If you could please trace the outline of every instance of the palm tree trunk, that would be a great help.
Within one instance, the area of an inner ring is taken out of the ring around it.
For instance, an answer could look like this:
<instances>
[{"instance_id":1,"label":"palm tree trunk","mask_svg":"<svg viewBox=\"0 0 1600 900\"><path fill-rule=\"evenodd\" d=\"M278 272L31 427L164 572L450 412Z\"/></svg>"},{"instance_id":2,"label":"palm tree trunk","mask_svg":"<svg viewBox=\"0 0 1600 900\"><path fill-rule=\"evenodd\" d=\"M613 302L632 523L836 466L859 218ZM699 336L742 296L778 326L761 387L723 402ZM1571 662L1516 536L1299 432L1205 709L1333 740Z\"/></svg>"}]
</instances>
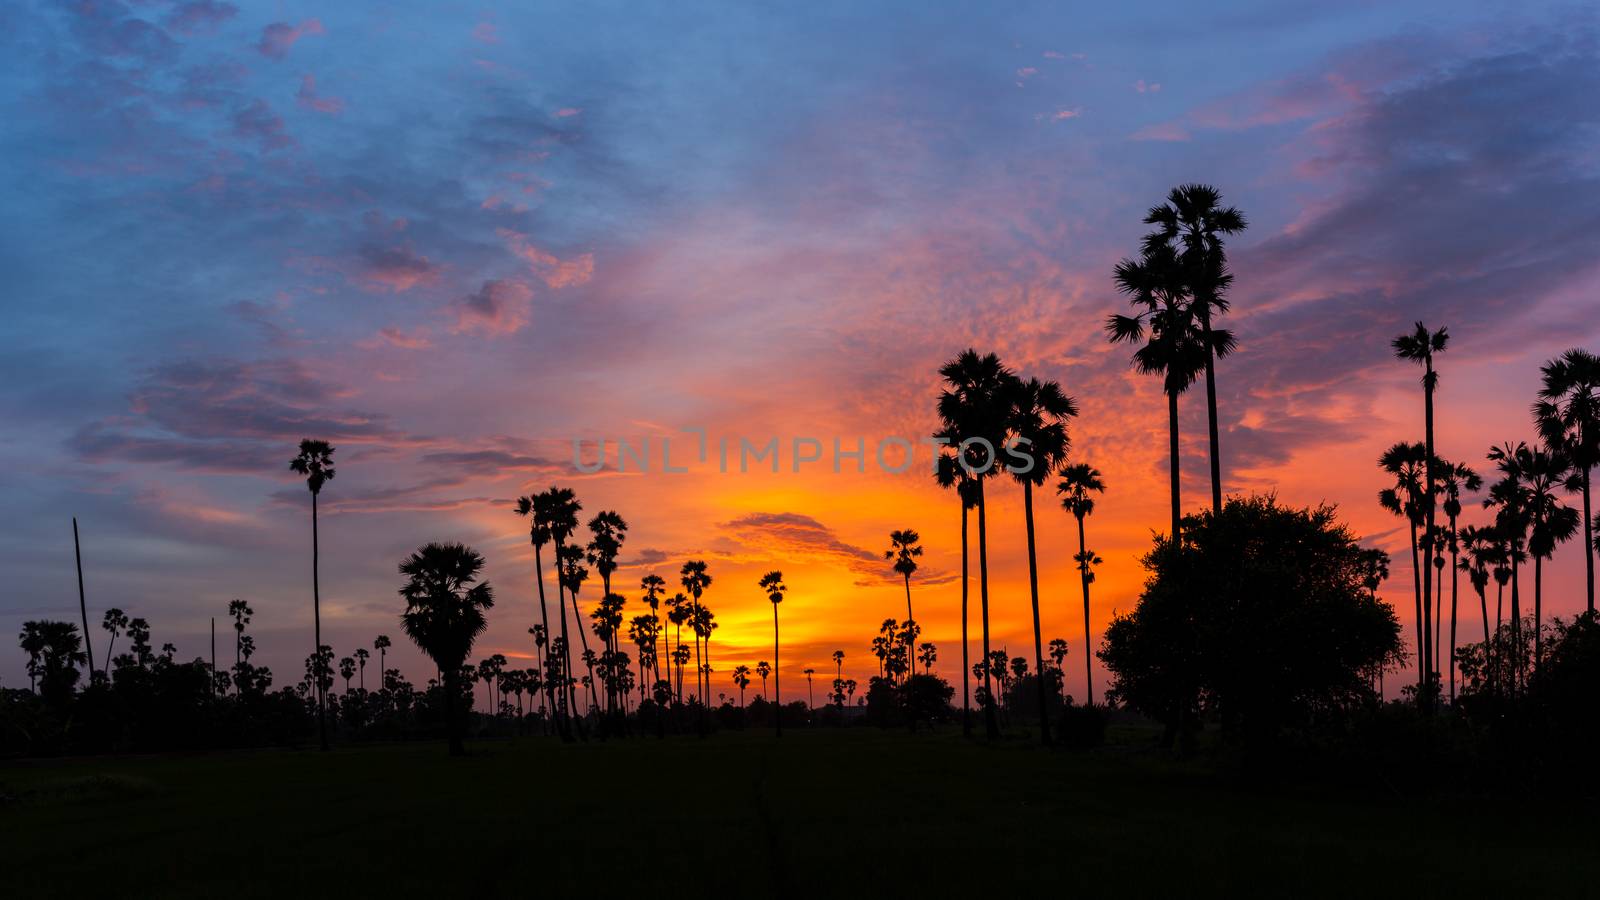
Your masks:
<instances>
[{"instance_id":1,"label":"palm tree trunk","mask_svg":"<svg viewBox=\"0 0 1600 900\"><path fill-rule=\"evenodd\" d=\"M1491 650L1493 657L1491 668L1491 674L1497 693L1501 685L1502 661L1498 645L1498 638L1503 625L1503 619L1505 584L1497 578L1497 595L1494 636L1494 641L1491 645Z\"/></svg>"},{"instance_id":2,"label":"palm tree trunk","mask_svg":"<svg viewBox=\"0 0 1600 900\"><path fill-rule=\"evenodd\" d=\"M1519 562L1513 557L1512 563L1511 600L1512 665L1511 692L1514 697L1522 674L1521 650L1520 583Z\"/></svg>"},{"instance_id":3,"label":"palm tree trunk","mask_svg":"<svg viewBox=\"0 0 1600 900\"><path fill-rule=\"evenodd\" d=\"M773 665L774 699L775 703L774 712L776 737L781 738L782 734L781 713L782 715L780 665L779 654L780 643L779 636L778 604L773 603L774 621L774 654Z\"/></svg>"},{"instance_id":4,"label":"palm tree trunk","mask_svg":"<svg viewBox=\"0 0 1600 900\"><path fill-rule=\"evenodd\" d=\"M319 543L317 505L317 491L312 491L313 551L314 624L314 655L320 655L321 646L320 633ZM327 734L324 698L320 673L316 673L314 677L317 694L319 738L320 749L326 752L329 748Z\"/></svg>"},{"instance_id":5,"label":"palm tree trunk","mask_svg":"<svg viewBox=\"0 0 1600 900\"><path fill-rule=\"evenodd\" d=\"M94 670L92 665L93 657L86 607L86 602L81 560L81 553L77 520L72 518L78 589L80 600L80 613L82 618L84 643L86 664L89 669L90 683L93 683ZM1590 609L1593 608L1591 591ZM1587 520L1587 502L1585 508L1585 516Z\"/></svg>"},{"instance_id":6,"label":"palm tree trunk","mask_svg":"<svg viewBox=\"0 0 1600 900\"><path fill-rule=\"evenodd\" d=\"M1084 651L1086 679L1086 704L1093 706L1091 646L1092 642L1090 619L1090 599L1089 576L1085 538L1085 524L1083 515L1077 516L1079 539L1080 578L1082 589L1085 628Z\"/></svg>"},{"instance_id":7,"label":"palm tree trunk","mask_svg":"<svg viewBox=\"0 0 1600 900\"><path fill-rule=\"evenodd\" d=\"M990 668L990 634L988 572L986 550L986 504L981 477L978 481L978 507L981 620L984 655L984 685L986 701L984 705L986 734L990 740L998 738L1000 733L996 717L996 698L993 692Z\"/></svg>"},{"instance_id":8,"label":"palm tree trunk","mask_svg":"<svg viewBox=\"0 0 1600 900\"><path fill-rule=\"evenodd\" d=\"M1596 550L1592 530L1593 521L1591 509L1590 488L1591 467L1586 466L1581 469L1581 492L1583 509L1584 553L1586 568L1586 586L1587 612L1595 613L1594 586L1595 582L1594 561ZM1580 442L1585 439L1580 433Z\"/></svg>"},{"instance_id":9,"label":"palm tree trunk","mask_svg":"<svg viewBox=\"0 0 1600 900\"><path fill-rule=\"evenodd\" d=\"M1430 356L1426 359L1425 390L1425 493L1423 499L1425 515L1425 531L1426 539L1423 549L1423 582L1424 614L1431 614L1432 597L1431 593L1433 572L1432 561L1437 536L1435 532L1434 463L1434 379ZM1430 668L1424 684L1431 684L1435 673ZM1431 661L1433 648L1430 642L1427 657Z\"/></svg>"},{"instance_id":10,"label":"palm tree trunk","mask_svg":"<svg viewBox=\"0 0 1600 900\"><path fill-rule=\"evenodd\" d=\"M1426 682L1422 672L1427 667L1424 636L1428 629L1428 622L1423 616L1421 577L1416 521L1408 515L1410 522L1411 553L1413 566L1415 610L1415 619L1417 631L1418 703L1422 702L1421 694Z\"/></svg>"},{"instance_id":11,"label":"palm tree trunk","mask_svg":"<svg viewBox=\"0 0 1600 900\"><path fill-rule=\"evenodd\" d=\"M1532 672L1537 675L1542 661L1542 566L1543 556L1535 554L1535 566L1534 596L1535 618L1535 645Z\"/></svg>"},{"instance_id":12,"label":"palm tree trunk","mask_svg":"<svg viewBox=\"0 0 1600 900\"><path fill-rule=\"evenodd\" d=\"M1038 702L1040 736L1042 744L1049 746L1051 742L1048 717L1048 700L1045 688L1045 674L1042 651L1042 631L1039 600L1036 549L1031 482L1024 481L1024 501L1029 570L1029 580L1035 650L1035 671Z\"/></svg>"},{"instance_id":13,"label":"palm tree trunk","mask_svg":"<svg viewBox=\"0 0 1600 900\"><path fill-rule=\"evenodd\" d=\"M1435 589L1435 596L1433 626L1434 627L1432 648L1433 670L1435 677L1442 671L1445 664L1440 658L1443 644L1442 638L1443 602L1443 596L1444 580L1441 573L1437 571L1438 566L1434 566L1435 574L1439 575ZM1435 560L1442 559L1442 550Z\"/></svg>"},{"instance_id":14,"label":"palm tree trunk","mask_svg":"<svg viewBox=\"0 0 1600 900\"><path fill-rule=\"evenodd\" d=\"M450 756L464 756L464 747L461 734L461 725L456 708L458 700L459 688L457 682L459 667L450 670L453 674L440 676L444 688L446 723Z\"/></svg>"},{"instance_id":15,"label":"palm tree trunk","mask_svg":"<svg viewBox=\"0 0 1600 900\"><path fill-rule=\"evenodd\" d=\"M1448 662L1450 699L1453 707L1456 696L1456 687L1455 676L1456 672L1454 655L1456 651L1457 637L1458 592L1459 572L1457 568L1458 555L1456 542L1452 540L1450 564L1451 570L1451 625ZM1452 538L1456 536L1455 519L1452 515L1450 525Z\"/></svg>"},{"instance_id":16,"label":"palm tree trunk","mask_svg":"<svg viewBox=\"0 0 1600 900\"><path fill-rule=\"evenodd\" d=\"M963 705L962 721L963 736L970 738L972 733L972 724L970 712L970 690L971 674L969 660L969 632L968 634L970 581L968 508L965 497L958 487L958 497L962 510L961 538L962 568L961 612L962 687Z\"/></svg>"},{"instance_id":17,"label":"palm tree trunk","mask_svg":"<svg viewBox=\"0 0 1600 900\"><path fill-rule=\"evenodd\" d=\"M1208 416L1209 458L1213 511L1219 511L1222 503L1220 480L1220 449L1211 326L1209 314L1209 304L1202 302L1199 306L1199 316L1206 348L1205 367L1205 380Z\"/></svg>"},{"instance_id":18,"label":"palm tree trunk","mask_svg":"<svg viewBox=\"0 0 1600 900\"><path fill-rule=\"evenodd\" d=\"M1171 516L1171 537L1174 547L1178 546L1180 530L1181 505L1180 492L1180 442L1178 408L1178 394L1170 389L1167 391L1169 418L1169 453Z\"/></svg>"}]
</instances>

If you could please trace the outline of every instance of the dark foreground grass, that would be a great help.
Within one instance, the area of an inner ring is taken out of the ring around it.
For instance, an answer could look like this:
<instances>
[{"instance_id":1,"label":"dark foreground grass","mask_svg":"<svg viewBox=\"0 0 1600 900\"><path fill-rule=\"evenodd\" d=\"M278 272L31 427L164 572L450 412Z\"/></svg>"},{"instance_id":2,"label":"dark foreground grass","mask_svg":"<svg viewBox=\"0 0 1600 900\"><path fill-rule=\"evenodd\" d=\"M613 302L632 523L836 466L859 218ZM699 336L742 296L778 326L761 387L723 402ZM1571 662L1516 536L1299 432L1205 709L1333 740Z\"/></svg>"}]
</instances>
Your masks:
<instances>
[{"instance_id":1,"label":"dark foreground grass","mask_svg":"<svg viewBox=\"0 0 1600 900\"><path fill-rule=\"evenodd\" d=\"M1242 782L1151 753L1112 748L1091 754L1047 753L1021 739L990 746L958 737L858 730L787 733L780 743L765 732L568 745L541 738L473 745L470 758L449 759L438 744L38 762L0 764L0 896L507 896L762 897L1013 895L1022 889L1056 896L1244 894L1466 896L1589 893L1600 881L1588 810L1561 820L1472 798L1409 800L1378 790Z\"/></svg>"}]
</instances>

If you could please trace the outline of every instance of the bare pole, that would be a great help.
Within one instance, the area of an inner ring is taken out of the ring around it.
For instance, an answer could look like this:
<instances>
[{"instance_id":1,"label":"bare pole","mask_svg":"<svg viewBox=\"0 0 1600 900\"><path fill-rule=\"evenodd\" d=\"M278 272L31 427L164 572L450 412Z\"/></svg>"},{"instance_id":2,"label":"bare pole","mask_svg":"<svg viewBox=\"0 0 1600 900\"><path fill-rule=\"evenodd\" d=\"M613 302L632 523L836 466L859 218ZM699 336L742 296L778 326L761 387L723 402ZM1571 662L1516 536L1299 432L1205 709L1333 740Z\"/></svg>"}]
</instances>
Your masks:
<instances>
[{"instance_id":1,"label":"bare pole","mask_svg":"<svg viewBox=\"0 0 1600 900\"><path fill-rule=\"evenodd\" d=\"M90 642L89 626L87 617L80 544L78 527L75 515L72 519L73 527L75 557L77 572L78 590L80 598L80 612L82 617L84 646L86 652L91 684L93 683L94 669L92 663L94 656Z\"/></svg>"}]
</instances>

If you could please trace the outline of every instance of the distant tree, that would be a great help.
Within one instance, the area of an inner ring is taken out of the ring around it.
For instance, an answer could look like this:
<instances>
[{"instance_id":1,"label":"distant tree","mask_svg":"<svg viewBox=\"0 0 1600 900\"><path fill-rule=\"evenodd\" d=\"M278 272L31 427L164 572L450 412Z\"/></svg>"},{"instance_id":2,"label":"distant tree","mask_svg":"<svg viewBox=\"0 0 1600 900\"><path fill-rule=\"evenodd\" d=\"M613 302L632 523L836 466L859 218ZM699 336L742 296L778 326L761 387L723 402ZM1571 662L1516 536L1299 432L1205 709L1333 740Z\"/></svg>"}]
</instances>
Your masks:
<instances>
[{"instance_id":1,"label":"distant tree","mask_svg":"<svg viewBox=\"0 0 1600 900\"><path fill-rule=\"evenodd\" d=\"M530 544L534 548L536 583L541 623L533 627L542 629L544 638L543 646L549 649L551 636L542 570L542 550L552 539L549 517L552 507L549 492L542 494L521 496L515 502L513 511L518 515L529 519L530 531ZM548 678L548 653L544 667L547 675L541 680L544 687L544 697L541 702L554 714L558 708L555 690L558 684L565 684L564 679ZM556 716L556 726L563 739L570 741L572 736L564 718ZM560 700L559 709L566 709L566 699L564 694ZM535 633L536 647L541 646L539 634ZM564 605L562 611L563 634L565 626Z\"/></svg>"},{"instance_id":2,"label":"distant tree","mask_svg":"<svg viewBox=\"0 0 1600 900\"><path fill-rule=\"evenodd\" d=\"M1425 369L1422 380L1425 401L1424 482L1421 503L1424 541L1422 545L1422 590L1425 634L1430 611L1433 570L1432 556L1437 539L1435 516L1435 486L1439 468L1434 439L1434 399L1439 377L1433 365L1434 356L1447 350L1449 334L1445 327L1431 332L1418 320L1413 331L1393 338L1392 347L1397 358L1418 363ZM1437 692L1436 676L1430 664L1421 667L1426 690L1418 695L1424 697ZM1420 650L1431 661L1430 646L1426 640Z\"/></svg>"},{"instance_id":3,"label":"distant tree","mask_svg":"<svg viewBox=\"0 0 1600 900\"><path fill-rule=\"evenodd\" d=\"M234 621L234 629L236 633L236 668L242 660L242 641L245 634L245 626L250 623L253 610L246 601L236 599L229 602L228 613Z\"/></svg>"},{"instance_id":4,"label":"distant tree","mask_svg":"<svg viewBox=\"0 0 1600 900\"><path fill-rule=\"evenodd\" d=\"M120 608L108 608L103 615L102 626L110 635L107 644L106 659L101 675L109 674L112 658L112 647L117 636L125 630L129 623L129 618Z\"/></svg>"},{"instance_id":5,"label":"distant tree","mask_svg":"<svg viewBox=\"0 0 1600 900\"><path fill-rule=\"evenodd\" d=\"M1394 486L1379 491L1379 503L1382 508L1406 519L1409 526L1413 578L1419 686L1425 688L1429 681L1426 671L1430 663L1427 606L1424 598L1422 575L1423 565L1419 558L1418 528L1425 522L1423 509L1424 474L1427 452L1423 444L1400 442L1390 446L1380 457L1378 466L1395 479ZM1426 690L1418 690L1419 702L1426 702Z\"/></svg>"},{"instance_id":6,"label":"distant tree","mask_svg":"<svg viewBox=\"0 0 1600 900\"><path fill-rule=\"evenodd\" d=\"M764 660L758 662L754 670L758 677L760 677L762 682L762 696L766 697L766 683L767 679L772 673L772 668L771 664Z\"/></svg>"},{"instance_id":7,"label":"distant tree","mask_svg":"<svg viewBox=\"0 0 1600 900\"><path fill-rule=\"evenodd\" d=\"M426 544L400 564L399 572L408 579L399 592L408 604L401 618L402 628L418 647L435 662L442 674L446 718L451 755L463 755L463 722L457 711L462 696L461 672L476 640L487 627L485 612L495 604L490 583L477 581L483 566L483 557L461 544Z\"/></svg>"},{"instance_id":8,"label":"distant tree","mask_svg":"<svg viewBox=\"0 0 1600 900\"><path fill-rule=\"evenodd\" d=\"M46 704L53 706L64 706L71 698L76 685L81 676L77 666L89 666L77 625L68 622L32 620L25 621L19 638L21 649L28 655L27 672L34 688Z\"/></svg>"},{"instance_id":9,"label":"distant tree","mask_svg":"<svg viewBox=\"0 0 1600 900\"><path fill-rule=\"evenodd\" d=\"M739 690L740 702L740 707L742 710L745 706L744 694L745 690L751 682L750 676L751 670L748 665L740 664L735 667L732 673L732 680Z\"/></svg>"},{"instance_id":10,"label":"distant tree","mask_svg":"<svg viewBox=\"0 0 1600 900\"><path fill-rule=\"evenodd\" d=\"M365 648L358 648L354 651L354 655L358 668L358 686L364 693L364 669L370 654Z\"/></svg>"},{"instance_id":11,"label":"distant tree","mask_svg":"<svg viewBox=\"0 0 1600 900\"><path fill-rule=\"evenodd\" d=\"M920 645L918 653L918 661L921 662L924 668L924 674L931 674L931 668L937 660L937 649L936 645L930 642L925 642Z\"/></svg>"},{"instance_id":12,"label":"distant tree","mask_svg":"<svg viewBox=\"0 0 1600 900\"><path fill-rule=\"evenodd\" d=\"M339 673L346 684L345 694L350 693L350 683L356 673L356 662L354 658L349 656L339 659Z\"/></svg>"},{"instance_id":13,"label":"distant tree","mask_svg":"<svg viewBox=\"0 0 1600 900\"><path fill-rule=\"evenodd\" d=\"M1462 510L1461 501L1462 493L1481 490L1483 483L1481 478L1475 471L1461 463L1445 463L1439 471L1440 487L1444 497L1443 508L1447 521L1445 541L1451 556L1450 564L1451 570L1450 633L1449 652L1446 663L1449 668L1449 690L1452 704L1456 696L1456 672L1454 660L1457 644L1458 582L1460 539L1458 519Z\"/></svg>"},{"instance_id":14,"label":"distant tree","mask_svg":"<svg viewBox=\"0 0 1600 900\"><path fill-rule=\"evenodd\" d=\"M814 668L808 667L802 670L807 677L808 687L808 709L815 709L814 698L814 688L813 679L815 672Z\"/></svg>"},{"instance_id":15,"label":"distant tree","mask_svg":"<svg viewBox=\"0 0 1600 900\"><path fill-rule=\"evenodd\" d=\"M956 490L961 506L961 554L962 558L961 595L961 635L962 721L963 735L970 738L972 727L970 709L970 683L968 675L970 642L968 633L969 619L970 569L968 527L969 511L976 505L977 483L960 463L961 455L957 453L943 453L938 457L935 472L936 482L943 488Z\"/></svg>"},{"instance_id":16,"label":"distant tree","mask_svg":"<svg viewBox=\"0 0 1600 900\"><path fill-rule=\"evenodd\" d=\"M696 639L695 652L697 671L702 670L701 655L701 637L709 635L709 630L703 636L701 626L703 618L701 612L703 594L712 582L705 561L691 560L684 563L680 571L680 582L692 600L692 605L688 619L692 632ZM709 704L709 686L702 677L697 683L697 695L704 706Z\"/></svg>"},{"instance_id":17,"label":"distant tree","mask_svg":"<svg viewBox=\"0 0 1600 900\"><path fill-rule=\"evenodd\" d=\"M1533 413L1542 438L1548 447L1565 455L1573 465L1574 475L1567 487L1582 494L1583 553L1585 558L1587 612L1595 613L1595 585L1594 554L1600 551L1594 531L1600 517L1594 517L1591 504L1591 478L1593 468L1600 463L1600 357L1581 349L1572 349L1542 366L1542 386Z\"/></svg>"},{"instance_id":18,"label":"distant tree","mask_svg":"<svg viewBox=\"0 0 1600 900\"><path fill-rule=\"evenodd\" d=\"M1090 586L1095 577L1093 567L1102 560L1089 551L1085 543L1085 518L1094 511L1096 501L1094 495L1105 491L1106 487L1100 470L1084 462L1063 467L1057 490L1063 508L1072 514L1077 522L1079 539L1077 552L1074 557L1079 572L1083 599L1085 652L1086 702L1093 705L1092 668L1092 630L1090 622Z\"/></svg>"},{"instance_id":19,"label":"distant tree","mask_svg":"<svg viewBox=\"0 0 1600 900\"><path fill-rule=\"evenodd\" d=\"M1113 620L1100 656L1113 676L1113 696L1166 725L1168 739L1188 735L1202 710L1215 712L1228 739L1252 743L1269 741L1286 726L1308 727L1334 720L1373 697L1367 673L1400 657L1399 625L1390 606L1372 599L1363 585L1363 550L1330 508L1297 509L1281 506L1271 495L1228 499L1221 510L1186 517L1180 545L1163 539L1143 560L1150 577L1133 612Z\"/></svg>"},{"instance_id":20,"label":"distant tree","mask_svg":"<svg viewBox=\"0 0 1600 900\"><path fill-rule=\"evenodd\" d=\"M884 554L884 560L893 562L893 570L902 576L905 588L907 607L907 622L914 621L909 583L910 576L918 570L917 558L923 555L923 549L920 545L920 537L916 531L911 529L894 530L889 535L891 546Z\"/></svg>"},{"instance_id":21,"label":"distant tree","mask_svg":"<svg viewBox=\"0 0 1600 900\"><path fill-rule=\"evenodd\" d=\"M314 630L314 646L320 649L323 645L320 636L319 546L317 512L317 499L324 484L335 477L333 461L334 448L326 441L310 439L300 441L299 454L288 464L291 470L306 477L312 501ZM326 689L320 689L320 679L317 703L320 747L325 752L328 748L324 695Z\"/></svg>"}]
</instances>

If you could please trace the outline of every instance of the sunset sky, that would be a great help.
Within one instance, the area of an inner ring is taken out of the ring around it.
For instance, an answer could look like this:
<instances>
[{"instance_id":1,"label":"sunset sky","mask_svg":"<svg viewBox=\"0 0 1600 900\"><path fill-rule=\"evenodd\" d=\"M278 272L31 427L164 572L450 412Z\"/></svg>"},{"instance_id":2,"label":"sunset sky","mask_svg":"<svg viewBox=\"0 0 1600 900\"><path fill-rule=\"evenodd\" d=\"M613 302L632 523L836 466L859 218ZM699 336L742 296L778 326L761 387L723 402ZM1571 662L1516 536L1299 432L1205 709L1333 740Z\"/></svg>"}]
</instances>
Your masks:
<instances>
[{"instance_id":1,"label":"sunset sky","mask_svg":"<svg viewBox=\"0 0 1600 900\"><path fill-rule=\"evenodd\" d=\"M1140 555L1166 520L1166 413L1157 382L1129 371L1127 347L1107 345L1101 323L1124 305L1109 279L1115 261L1136 251L1143 211L1183 181L1213 183L1251 222L1231 246L1238 353L1218 368L1224 475L1229 492L1273 491L1290 504L1335 503L1356 532L1396 557L1388 595L1412 634L1405 531L1375 504L1382 448L1423 436L1419 371L1392 358L1387 341L1419 319L1451 330L1438 399L1440 454L1480 467L1491 443L1534 437L1528 414L1542 361L1600 331L1600 22L1588 4L928 4L17 2L0 5L0 297L0 504L0 631L15 636L25 618L78 618L70 517L79 517L95 651L106 606L142 616L187 659L207 651L206 630L236 597L251 601L260 660L293 684L311 647L309 494L287 467L302 436L334 442L338 475L322 493L323 637L341 657L390 633L396 662L419 684L433 671L398 632L397 562L427 540L460 540L484 552L499 600L477 655L531 656L532 553L512 498L557 483L575 489L588 515L614 508L630 523L618 584L632 601L641 575L709 561L717 690L731 691L731 666L770 658L771 609L755 582L769 568L784 571L785 695L803 697L803 667L829 672L835 647L864 684L877 624L905 614L901 582L881 559L890 529L917 528L927 549L912 595L948 677L959 661L959 506L928 477L926 445L904 474L877 471L876 443L931 434L938 365L968 346L997 353L1020 373L1058 380L1079 403L1072 457L1102 469L1110 487L1089 523L1089 545L1106 560L1094 589L1094 630L1137 598ZM1069 640L1068 689L1081 697L1083 639L1072 521L1045 492L1038 512L1045 636ZM1020 654L1031 638L1020 490L994 488L991 524L995 641ZM1203 391L1183 398L1185 509L1206 502ZM1582 607L1580 547L1564 546L1547 574L1546 613L1568 615ZM781 443L780 471L737 472L738 439ZM607 439L611 465L596 475L574 471L572 439ZM654 472L615 472L616 439L650 442ZM834 439L867 444L867 472L832 469ZM791 471L795 437L820 440L823 460ZM27 682L15 644L0 656L0 685ZM730 439L736 471L718 472L715 442ZM665 438L688 473L659 471ZM693 427L710 436L710 462L695 460ZM1480 637L1471 601L1462 637Z\"/></svg>"}]
</instances>

